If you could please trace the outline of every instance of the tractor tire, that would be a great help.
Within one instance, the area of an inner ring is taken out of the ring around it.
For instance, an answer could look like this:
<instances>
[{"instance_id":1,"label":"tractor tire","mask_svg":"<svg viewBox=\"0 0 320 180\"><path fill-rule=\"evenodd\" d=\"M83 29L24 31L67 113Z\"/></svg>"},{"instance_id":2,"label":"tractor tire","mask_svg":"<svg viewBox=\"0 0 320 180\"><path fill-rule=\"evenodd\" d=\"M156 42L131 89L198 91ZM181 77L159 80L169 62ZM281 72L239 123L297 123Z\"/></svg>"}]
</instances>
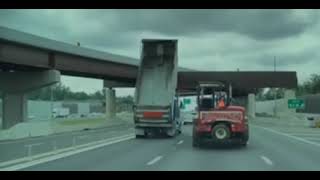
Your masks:
<instances>
[{"instance_id":1,"label":"tractor tire","mask_svg":"<svg viewBox=\"0 0 320 180\"><path fill-rule=\"evenodd\" d=\"M243 141L239 144L243 147L246 147L247 145L247 141Z\"/></svg>"},{"instance_id":2,"label":"tractor tire","mask_svg":"<svg viewBox=\"0 0 320 180\"><path fill-rule=\"evenodd\" d=\"M200 141L199 137L195 131L194 127L193 129L192 136L192 146L196 148L199 147L200 147Z\"/></svg>"},{"instance_id":3,"label":"tractor tire","mask_svg":"<svg viewBox=\"0 0 320 180\"><path fill-rule=\"evenodd\" d=\"M246 131L242 136L241 140L241 144L240 142L241 146L245 146L243 147L247 146L247 144L249 137L249 131Z\"/></svg>"},{"instance_id":4,"label":"tractor tire","mask_svg":"<svg viewBox=\"0 0 320 180\"><path fill-rule=\"evenodd\" d=\"M214 139L218 141L224 141L230 138L231 134L230 128L225 124L217 124L217 125L213 127L212 132L211 134Z\"/></svg>"},{"instance_id":5,"label":"tractor tire","mask_svg":"<svg viewBox=\"0 0 320 180\"><path fill-rule=\"evenodd\" d=\"M192 146L196 148L199 147L200 147L200 143L198 138L197 137L193 137L192 142Z\"/></svg>"}]
</instances>

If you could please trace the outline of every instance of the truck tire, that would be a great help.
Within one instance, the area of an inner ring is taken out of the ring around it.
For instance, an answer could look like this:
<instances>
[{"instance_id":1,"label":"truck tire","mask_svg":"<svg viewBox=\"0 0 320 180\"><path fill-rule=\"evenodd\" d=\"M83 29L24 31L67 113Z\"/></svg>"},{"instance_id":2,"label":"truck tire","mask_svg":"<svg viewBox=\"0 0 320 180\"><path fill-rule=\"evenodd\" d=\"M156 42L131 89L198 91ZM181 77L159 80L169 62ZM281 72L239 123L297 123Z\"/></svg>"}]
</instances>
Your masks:
<instances>
[{"instance_id":1,"label":"truck tire","mask_svg":"<svg viewBox=\"0 0 320 180\"><path fill-rule=\"evenodd\" d=\"M168 137L172 138L176 136L177 132L177 130L167 130L167 133L166 133Z\"/></svg>"},{"instance_id":2,"label":"truck tire","mask_svg":"<svg viewBox=\"0 0 320 180\"><path fill-rule=\"evenodd\" d=\"M148 134L147 134L146 130L143 130L139 129L144 133L139 132L141 133L137 133L136 131L135 137L138 139L139 138L143 138L147 137ZM136 128L136 130L137 130L137 129Z\"/></svg>"},{"instance_id":3,"label":"truck tire","mask_svg":"<svg viewBox=\"0 0 320 180\"><path fill-rule=\"evenodd\" d=\"M146 136L142 135L135 135L136 139L144 138Z\"/></svg>"},{"instance_id":4,"label":"truck tire","mask_svg":"<svg viewBox=\"0 0 320 180\"><path fill-rule=\"evenodd\" d=\"M211 134L214 139L219 141L223 141L229 139L231 135L231 133L229 127L225 124L220 123L222 124L217 124L217 125L213 127L212 132Z\"/></svg>"},{"instance_id":5,"label":"truck tire","mask_svg":"<svg viewBox=\"0 0 320 180\"><path fill-rule=\"evenodd\" d=\"M194 136L192 140L192 146L195 147L200 147L200 143L198 138L195 136Z\"/></svg>"}]
</instances>

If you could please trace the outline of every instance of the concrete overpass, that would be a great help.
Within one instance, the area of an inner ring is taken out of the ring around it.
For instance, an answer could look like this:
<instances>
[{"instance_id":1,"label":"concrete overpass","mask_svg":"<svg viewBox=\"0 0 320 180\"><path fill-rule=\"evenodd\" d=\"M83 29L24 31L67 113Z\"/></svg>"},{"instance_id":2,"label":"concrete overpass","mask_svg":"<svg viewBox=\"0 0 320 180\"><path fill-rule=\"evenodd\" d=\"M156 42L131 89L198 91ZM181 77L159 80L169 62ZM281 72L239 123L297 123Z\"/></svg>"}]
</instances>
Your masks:
<instances>
[{"instance_id":1,"label":"concrete overpass","mask_svg":"<svg viewBox=\"0 0 320 180\"><path fill-rule=\"evenodd\" d=\"M135 83L138 72L140 61L139 59L132 58L94 50L49 39L29 34L3 27L0 27L0 91L4 93L3 124L3 128L8 128L19 122L26 121L26 93L35 89L53 84L60 81L60 74L67 75L103 79L106 90L107 115L114 116L115 91L111 88L116 87L135 87ZM184 68L179 68L178 77L178 90L182 92L192 92L195 81L212 79L229 80L235 84L234 95L246 95L251 92L257 87L296 87L296 72L197 72Z\"/></svg>"}]
</instances>

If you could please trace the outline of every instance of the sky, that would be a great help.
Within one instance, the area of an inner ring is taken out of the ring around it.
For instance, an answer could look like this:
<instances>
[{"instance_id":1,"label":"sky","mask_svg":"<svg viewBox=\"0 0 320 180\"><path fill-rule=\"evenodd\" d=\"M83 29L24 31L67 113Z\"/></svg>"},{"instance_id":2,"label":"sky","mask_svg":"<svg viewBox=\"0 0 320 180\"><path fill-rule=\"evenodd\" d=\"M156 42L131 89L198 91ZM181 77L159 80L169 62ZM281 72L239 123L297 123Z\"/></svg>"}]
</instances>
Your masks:
<instances>
[{"instance_id":1,"label":"sky","mask_svg":"<svg viewBox=\"0 0 320 180\"><path fill-rule=\"evenodd\" d=\"M320 73L319 63L320 51L320 31L319 10L311 10L269 9L257 10L253 9L247 10L243 9L233 10L228 9L198 10L174 10L148 9L116 10L112 9L102 10L53 10L40 9L35 10L0 10L0 25L21 31L72 44L80 42L81 46L116 54L139 58L141 38L167 38L178 39L178 48L179 66L198 70L215 71L229 70L234 71L238 69L254 71L267 70L274 71L274 57L276 61L276 70L283 71L297 71L299 83L303 82L313 73ZM91 93L103 88L102 80L75 77L63 76L62 83L68 86L74 91L83 91ZM124 96L135 92L132 88L117 89L117 96Z\"/></svg>"}]
</instances>

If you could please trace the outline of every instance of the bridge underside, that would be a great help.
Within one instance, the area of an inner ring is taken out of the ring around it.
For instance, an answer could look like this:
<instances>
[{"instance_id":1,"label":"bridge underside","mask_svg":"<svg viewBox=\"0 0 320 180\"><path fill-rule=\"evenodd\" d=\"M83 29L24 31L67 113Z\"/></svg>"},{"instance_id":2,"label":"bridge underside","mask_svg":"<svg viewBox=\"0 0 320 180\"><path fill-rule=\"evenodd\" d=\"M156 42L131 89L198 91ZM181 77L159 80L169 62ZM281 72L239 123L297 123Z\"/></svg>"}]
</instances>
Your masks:
<instances>
[{"instance_id":1,"label":"bridge underside","mask_svg":"<svg viewBox=\"0 0 320 180\"><path fill-rule=\"evenodd\" d=\"M232 84L233 90L233 97L239 97L246 96L251 93L256 93L258 88L265 88L270 87L285 88L289 89L296 88L297 84L297 79L296 72L288 72L256 71L252 71L234 72L230 71L212 72L207 71L205 72L197 72L192 71L188 72L178 72L178 92L183 96L192 95L196 95L196 88L198 83L202 81L203 82L221 81Z\"/></svg>"}]
</instances>

